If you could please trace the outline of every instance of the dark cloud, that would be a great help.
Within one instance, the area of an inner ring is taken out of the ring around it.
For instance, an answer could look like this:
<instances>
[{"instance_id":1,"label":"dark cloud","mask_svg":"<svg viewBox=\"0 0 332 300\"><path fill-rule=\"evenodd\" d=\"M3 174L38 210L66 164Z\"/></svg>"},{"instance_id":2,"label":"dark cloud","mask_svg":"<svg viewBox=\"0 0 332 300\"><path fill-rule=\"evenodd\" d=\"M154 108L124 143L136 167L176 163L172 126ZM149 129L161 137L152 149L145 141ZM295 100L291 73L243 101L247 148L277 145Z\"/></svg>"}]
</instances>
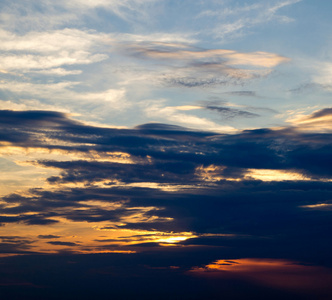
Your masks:
<instances>
[{"instance_id":1,"label":"dark cloud","mask_svg":"<svg viewBox=\"0 0 332 300\"><path fill-rule=\"evenodd\" d=\"M48 178L51 188L36 188L26 192L17 192L3 197L1 223L10 226L16 222L30 225L49 226L63 219L74 222L100 223L100 230L145 230L165 233L166 237L174 233L190 232L195 236L180 243L179 247L167 247L188 254L189 249L204 249L205 265L219 258L264 257L283 258L331 266L330 251L332 244L330 233L332 229L331 210L309 209L332 200L331 168L332 162L332 135L328 133L308 132L289 127L278 129L264 128L239 132L235 134L224 134L194 130L165 124L144 124L131 129L117 129L93 127L72 120L62 114L43 112L27 112L20 114L5 111L6 121L13 124L11 128L0 123L8 136L13 131L19 138L11 144L17 146L65 150L71 153L91 154L87 160L73 158L66 161L46 160L34 161L39 166L60 170L58 174ZM163 251L164 246L143 234L128 237L95 239L100 251L120 250L139 251ZM288 180L282 181L262 181L247 177L251 169L285 170L312 177L309 181ZM3 239L2 253L20 253L32 251L32 240L12 237ZM107 161L108 153L117 151L128 154L132 161L123 163ZM57 241L46 241L53 245L74 247L66 252L84 248L84 243ZM331 114L330 108L315 113L310 117L315 119ZM38 239L55 239L61 236L39 234ZM218 248L218 256L209 256L213 248ZM92 205L96 201L105 205ZM46 121L49 116L52 121Z\"/></svg>"},{"instance_id":2,"label":"dark cloud","mask_svg":"<svg viewBox=\"0 0 332 300\"><path fill-rule=\"evenodd\" d=\"M83 177L82 172L100 169L103 178L107 177L107 168L113 168L115 176L119 177L118 173L123 166L123 173L131 169L131 176L145 169L148 177L152 177L169 166L172 176L181 171L181 176L187 172L187 178L196 166L214 164L223 165L227 167L244 168L294 169L317 176L327 176L330 172L327 166L331 146L329 134L307 133L302 133L290 128L277 130L265 129L246 131L233 135L222 135L209 132L198 132L169 127L162 125L150 124L132 129L112 129L87 126L76 121L72 122L63 115L56 115L57 123L53 120L52 126L40 126L39 122L33 122L36 112L32 112L28 128L21 129L22 124L17 120L17 114L13 116L15 122L10 130L6 127L9 137L13 130L20 139L11 143L14 145L24 147L40 147L48 149L59 149L87 153L91 151L102 153L119 151L130 154L134 159L151 157L153 161L150 165L141 166L137 165L133 166L101 163L76 162L76 168L80 168L76 177ZM39 162L42 164L66 169L75 169L75 163L55 162ZM211 108L230 113L225 107ZM246 111L236 111L237 114L248 115ZM28 111L21 122L25 123L28 118ZM175 168L178 163L184 164L181 168ZM66 142L71 144L64 146L58 142ZM61 177L70 179L70 173ZM11 113L6 111L8 121ZM60 178L53 178L49 181L58 180Z\"/></svg>"},{"instance_id":3,"label":"dark cloud","mask_svg":"<svg viewBox=\"0 0 332 300\"><path fill-rule=\"evenodd\" d=\"M332 108L327 108L323 109L313 113L313 114L308 117L309 120L310 118L310 120L322 117L328 116L332 116Z\"/></svg>"},{"instance_id":4,"label":"dark cloud","mask_svg":"<svg viewBox=\"0 0 332 300\"><path fill-rule=\"evenodd\" d=\"M1 240L0 247L0 254L29 254L33 253L32 249L33 249L32 245L34 241L29 239L29 238L18 236L1 236L0 239Z\"/></svg>"},{"instance_id":5,"label":"dark cloud","mask_svg":"<svg viewBox=\"0 0 332 300\"><path fill-rule=\"evenodd\" d=\"M46 242L49 244L61 246L78 246L79 244L71 242L54 241L53 241L48 241L50 242Z\"/></svg>"},{"instance_id":6,"label":"dark cloud","mask_svg":"<svg viewBox=\"0 0 332 300\"><path fill-rule=\"evenodd\" d=\"M167 85L191 88L198 87L204 87L202 88L218 85L226 85L235 84L235 85L243 83L244 82L240 79L216 77L209 78L189 77L165 77L164 80Z\"/></svg>"},{"instance_id":7,"label":"dark cloud","mask_svg":"<svg viewBox=\"0 0 332 300\"><path fill-rule=\"evenodd\" d=\"M162 251L156 253L148 252L129 255L120 254L102 255L46 255L20 256L8 258L1 258L0 285L2 296L8 299L36 299L36 295L43 299L48 300L61 298L66 300L75 297L85 300L93 298L103 299L111 296L116 299L156 299L156 295L160 300L175 299L195 300L202 299L220 299L220 293L227 295L227 299L236 300L249 298L256 299L292 299L296 300L327 299L331 298L331 289L327 288L331 272L327 269L321 269L306 265L291 274L283 272L286 278L281 275L281 279L302 279L302 284L297 288L285 289L272 286L268 284L260 284L250 278L235 278L225 271L222 279L215 277L210 272L211 278L194 276L190 271L194 267L202 267L220 258L224 253L223 248L218 247L207 252L194 247L192 251L184 253L180 251L176 252ZM264 277L280 279L280 272L265 270ZM232 264L236 264L238 256L228 254L224 259ZM322 283L313 287L312 282L318 280ZM308 289L306 285L307 281L311 283ZM306 271L316 270L310 274Z\"/></svg>"},{"instance_id":8,"label":"dark cloud","mask_svg":"<svg viewBox=\"0 0 332 300\"><path fill-rule=\"evenodd\" d=\"M259 116L258 114L247 111L237 109L226 107L221 106L207 105L205 108L208 110L215 111L222 115L222 116L226 118L243 117L249 118L253 117L257 117Z\"/></svg>"},{"instance_id":9,"label":"dark cloud","mask_svg":"<svg viewBox=\"0 0 332 300\"><path fill-rule=\"evenodd\" d=\"M27 216L21 217L21 220L23 220L25 224L30 225L49 225L54 224L59 222L59 221L51 219L44 218L43 216L37 216L39 215L34 216L34 215L32 216Z\"/></svg>"},{"instance_id":10,"label":"dark cloud","mask_svg":"<svg viewBox=\"0 0 332 300\"><path fill-rule=\"evenodd\" d=\"M200 105L206 109L219 112L223 116L228 118L241 117L258 117L261 115L256 112L263 112L265 113L274 114L279 112L271 108L263 107L258 107L245 105L241 105L242 109L234 108L232 103L226 101L218 97L210 97L210 101L202 101ZM241 91L237 92L236 91L232 92L228 92L222 93L228 95L234 95L241 94ZM249 91L243 91L243 93L248 94L252 93Z\"/></svg>"},{"instance_id":11,"label":"dark cloud","mask_svg":"<svg viewBox=\"0 0 332 300\"><path fill-rule=\"evenodd\" d=\"M285 159L281 159L281 155L290 155L295 148L307 148L308 152L316 154L322 146L318 144L326 144L326 148L330 146L326 135L308 135L295 132L291 129L283 130L258 130L248 131L235 135L222 135L209 132L198 132L169 128L160 130L160 126L152 124L131 129L111 129L88 126L75 122L71 125L69 120L63 115L57 127L51 127L44 126L41 130L38 121L33 127L25 129L22 134L34 136L34 144L29 140L12 144L28 147L43 147L49 149L60 149L83 152L96 151L100 153L111 151L122 151L136 157L150 157L156 160L156 164L162 160L168 164L172 161L185 163L190 162L196 165L203 164L212 164L217 163L237 167L284 168L288 169L293 167L290 162L288 166ZM241 153L242 149L251 154L251 160L247 159L245 163ZM258 166L254 157L263 154L267 159L260 159ZM47 145L44 141L45 136L37 135L42 130L48 139ZM62 146L58 141L65 141L72 144L69 146ZM102 164L95 164L95 168L103 168ZM313 147L311 142L315 142L318 146ZM30 116L33 120L35 112ZM231 162L235 160L239 162L235 164ZM14 127L12 130L19 132ZM66 163L61 163L64 168ZM233 151L233 147L239 151ZM65 128L61 125L65 123ZM303 165L305 169L305 160ZM154 163L150 166L154 167Z\"/></svg>"},{"instance_id":12,"label":"dark cloud","mask_svg":"<svg viewBox=\"0 0 332 300\"><path fill-rule=\"evenodd\" d=\"M41 239L57 239L61 237L62 236L54 235L38 235L38 238Z\"/></svg>"},{"instance_id":13,"label":"dark cloud","mask_svg":"<svg viewBox=\"0 0 332 300\"><path fill-rule=\"evenodd\" d=\"M154 164L152 168L146 164L128 164L118 163L96 162L81 161L68 161L64 162L52 161L43 161L39 162L39 165L48 167L52 167L64 170L59 176L52 176L47 179L49 183L53 184L75 182L84 182L87 184L91 184L97 181L104 180L120 180L127 183L140 182L144 182L175 183L187 180L188 183L194 179L193 176L195 165L190 162L159 162Z\"/></svg>"}]
</instances>

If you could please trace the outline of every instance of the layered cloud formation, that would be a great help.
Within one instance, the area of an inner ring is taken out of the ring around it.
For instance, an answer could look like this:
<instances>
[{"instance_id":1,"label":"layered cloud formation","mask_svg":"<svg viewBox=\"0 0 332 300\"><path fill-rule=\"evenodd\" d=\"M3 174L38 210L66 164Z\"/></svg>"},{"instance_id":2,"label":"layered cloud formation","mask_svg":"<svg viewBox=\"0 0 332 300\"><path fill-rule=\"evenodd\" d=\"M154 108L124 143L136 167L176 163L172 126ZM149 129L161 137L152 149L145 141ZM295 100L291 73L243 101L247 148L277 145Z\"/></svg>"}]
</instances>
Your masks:
<instances>
[{"instance_id":1,"label":"layered cloud formation","mask_svg":"<svg viewBox=\"0 0 332 300\"><path fill-rule=\"evenodd\" d=\"M32 160L26 160L24 164L55 170L59 174L49 176L44 187L15 193L3 197L1 221L4 227L17 223L24 227L28 225L47 226L41 240L57 238L61 240L47 242L54 246L75 246L71 251L126 250L153 242L156 248L165 243L205 244L241 243L243 238L262 241L263 236L269 235L272 239L268 244L282 241L290 243L297 232L303 232L303 239L313 235L318 239L325 237L328 232L323 223L328 220L331 183L331 133L308 131L307 123L299 122L297 126L279 128L248 130L233 134L224 134L194 130L163 124L147 124L128 129L94 127L74 120L62 113L47 111L1 111L1 153L30 151ZM95 242L82 240L65 235L65 242L59 233L67 222L73 227L95 228ZM29 240L10 237L14 251L25 251L39 234L32 235ZM318 119L323 117L322 126L326 125L325 117L330 115L330 109L324 109L304 118L314 121L317 129ZM98 238L98 230L105 231L104 238ZM46 152L50 153L42 159L33 159ZM2 252L10 253L7 245ZM124 234L113 236L116 230ZM317 204L320 209L311 210ZM48 251L41 246L40 251Z\"/></svg>"},{"instance_id":2,"label":"layered cloud formation","mask_svg":"<svg viewBox=\"0 0 332 300\"><path fill-rule=\"evenodd\" d=\"M2 197L0 221L1 255L26 254L56 254L60 255L108 253L115 255L133 255L131 271L139 273L141 278L157 269L165 270L167 276L181 276L182 284L193 279L202 285L203 278L220 282L253 280L262 286L289 291L311 295L330 295L324 282L313 281L318 275L330 279L328 268L304 266L301 262L330 266L329 257L331 221L331 133L326 126L330 108L300 118L289 127L256 129L229 134L223 134L158 123L143 124L132 129L91 126L75 120L66 114L50 111L1 111L1 151L3 159L16 161L19 166L53 171L39 187L35 186L29 190L21 189L18 181L15 192ZM14 284L24 291L27 284L16 280ZM311 283L304 287L301 283L304 275ZM284 284L285 275L292 279L292 284ZM183 260L181 253L193 253ZM157 255L159 264L149 261ZM118 257L120 265L125 266L122 257ZM324 130L316 130L320 121ZM120 272L121 276L128 278L129 274ZM109 274L107 269L101 269L104 274ZM1 276L9 277L5 271ZM308 122L316 125L308 127ZM94 260L94 268L99 264Z\"/></svg>"},{"instance_id":3,"label":"layered cloud formation","mask_svg":"<svg viewBox=\"0 0 332 300\"><path fill-rule=\"evenodd\" d=\"M323 5L300 0L256 0L245 3L235 0L213 1L130 0L16 1L3 0L0 4L0 170L0 295L5 299L142 299L182 299L328 299L332 298L331 279L331 255L332 159L331 58L328 37L330 3Z\"/></svg>"}]
</instances>

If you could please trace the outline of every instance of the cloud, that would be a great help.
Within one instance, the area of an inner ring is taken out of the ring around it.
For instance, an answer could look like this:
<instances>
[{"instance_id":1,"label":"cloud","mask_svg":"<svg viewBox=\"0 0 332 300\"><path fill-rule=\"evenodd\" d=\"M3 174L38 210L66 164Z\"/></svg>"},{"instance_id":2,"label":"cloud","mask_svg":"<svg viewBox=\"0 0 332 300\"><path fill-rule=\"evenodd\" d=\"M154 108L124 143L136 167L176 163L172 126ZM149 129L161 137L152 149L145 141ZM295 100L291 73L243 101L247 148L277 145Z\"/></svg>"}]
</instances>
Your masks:
<instances>
[{"instance_id":1,"label":"cloud","mask_svg":"<svg viewBox=\"0 0 332 300\"><path fill-rule=\"evenodd\" d=\"M266 281L259 273L261 266L250 278L250 274L242 272L242 278L232 278L230 272L207 281L208 273L204 279L187 271L196 266L207 265L222 258L218 258L223 249L213 250L208 254L200 249L196 248L187 253L172 251L172 255L166 251L130 254L120 253L93 255L73 255L66 252L59 255L20 256L1 259L3 266L0 275L2 284L1 289L15 296L24 295L26 300L34 299L36 292L44 298L57 297L67 300L72 296L62 292L65 290L70 290L81 299L92 297L105 298L111 292L115 298L128 298L153 299L154 296L162 291L161 300L170 299L175 294L179 294L184 300L207 297L213 299L218 299L221 290L235 300L245 298L249 295L254 298L268 297L273 300L280 299L323 298L328 299L331 294L328 284L331 275L329 269L316 266L304 265L293 260L276 259L270 258L264 259L252 258L251 263L269 261L272 266L268 269ZM234 265L238 262L243 263L249 259L233 257L229 254L224 260ZM282 282L282 270L286 273L287 279L284 286L279 286ZM289 289L289 286L295 286L299 281L303 283L301 289ZM144 282L151 282L151 288L147 289ZM35 271L36 265L39 267L32 279L31 274ZM280 267L273 266L271 262L280 263ZM262 279L257 283L256 278ZM52 288L51 296L48 292ZM288 262L291 264L282 266ZM272 281L275 274L275 282Z\"/></svg>"},{"instance_id":2,"label":"cloud","mask_svg":"<svg viewBox=\"0 0 332 300\"><path fill-rule=\"evenodd\" d=\"M301 206L299 207L307 209L322 210L326 210L330 211L332 207L332 205L329 200L329 202L325 203L319 203L311 205L306 205Z\"/></svg>"},{"instance_id":3,"label":"cloud","mask_svg":"<svg viewBox=\"0 0 332 300\"><path fill-rule=\"evenodd\" d=\"M142 45L132 47L131 51L135 56L144 57L152 59L164 60L167 59L173 61L187 62L193 65L210 67L222 67L223 65L230 66L242 65L266 68L274 67L282 63L289 61L289 59L277 54L265 52L261 52L243 53L232 50L218 49L201 49L189 48L184 50L178 47L165 44L163 48L162 45L146 45L142 44Z\"/></svg>"},{"instance_id":4,"label":"cloud","mask_svg":"<svg viewBox=\"0 0 332 300\"><path fill-rule=\"evenodd\" d=\"M14 146L77 151L84 153L91 151L97 151L101 153L110 152L118 152L127 153L133 157L150 157L154 159L168 158L168 150L175 161L180 160L184 162L213 164L218 157L219 163L230 167L276 169L295 169L302 165L305 171L311 164L311 160L306 161L300 154L305 155L321 157L322 162L316 167L327 171L322 158L328 155L329 144L327 138L328 134L308 135L299 131L302 125L297 128L265 129L243 131L237 134L223 135L211 132L203 132L199 135L200 131L171 129L167 130L160 130L163 126L153 124L133 129L124 129L93 127L68 118L65 114L56 112L38 111L1 111L1 123L2 131L1 140L11 144L3 144L3 147ZM329 116L329 109L311 115L308 120ZM240 157L243 148L243 152L252 151L250 161ZM159 128L158 132L147 130L153 127ZM11 128L7 128L8 123L14 124ZM85 166L83 161L76 165ZM196 147L189 147L193 141ZM96 164L97 169L104 166ZM187 151L180 152L185 146ZM292 142L288 138L292 136ZM233 151L239 146L239 150ZM315 164L319 162L316 158ZM132 164L127 166L133 168ZM172 111L176 111L176 106ZM158 139L155 138L157 133Z\"/></svg>"},{"instance_id":5,"label":"cloud","mask_svg":"<svg viewBox=\"0 0 332 300\"><path fill-rule=\"evenodd\" d=\"M61 237L62 236L54 235L38 235L38 238L43 239L57 239Z\"/></svg>"},{"instance_id":6,"label":"cloud","mask_svg":"<svg viewBox=\"0 0 332 300\"><path fill-rule=\"evenodd\" d=\"M147 42L145 43L138 43L130 45L126 45L126 50L129 55L142 61L147 60L151 61L158 70L164 74L159 76L160 80L171 86L194 87L211 87L221 85L238 85L259 78L268 76L271 72L273 68L282 63L289 62L288 58L272 53L262 52L242 53L234 50L216 49L202 49L180 43L159 43Z\"/></svg>"},{"instance_id":7,"label":"cloud","mask_svg":"<svg viewBox=\"0 0 332 300\"><path fill-rule=\"evenodd\" d=\"M290 1L274 1L267 3L263 1L256 1L255 3L248 5L245 4L240 6L227 6L223 3L215 6L214 10L206 10L200 13L198 17L211 18L217 20L217 24L212 31L212 35L216 38L227 40L242 37L243 35L248 34L249 29L272 22L287 23L294 21L293 19L287 16L278 14L279 10L287 6L301 2L301 0L292 0Z\"/></svg>"},{"instance_id":8,"label":"cloud","mask_svg":"<svg viewBox=\"0 0 332 300\"><path fill-rule=\"evenodd\" d=\"M48 241L50 242L46 242L49 244L59 246L76 246L79 244L70 242L53 241Z\"/></svg>"},{"instance_id":9,"label":"cloud","mask_svg":"<svg viewBox=\"0 0 332 300\"><path fill-rule=\"evenodd\" d=\"M85 114L88 106L89 110L89 117L93 120L104 118L111 115L116 111L120 111L131 106L126 96L126 89L122 88L116 89L102 89L98 91L84 92L76 89L77 82L65 81L53 83L34 83L11 81L4 81L1 88L13 98L18 98L21 100L11 100L3 101L3 107L18 109L26 108L31 110L38 109L50 109L65 112L70 112L74 111L77 114Z\"/></svg>"},{"instance_id":10,"label":"cloud","mask_svg":"<svg viewBox=\"0 0 332 300\"><path fill-rule=\"evenodd\" d=\"M32 246L34 242L31 238L32 237L20 236L11 235L7 235L5 236L0 236L1 243L0 244L0 257L8 255L30 254L34 254L37 253L33 251L33 246Z\"/></svg>"},{"instance_id":11,"label":"cloud","mask_svg":"<svg viewBox=\"0 0 332 300\"><path fill-rule=\"evenodd\" d=\"M223 94L238 96L244 96L253 97L257 97L257 93L254 91L232 91L230 92L226 92Z\"/></svg>"},{"instance_id":12,"label":"cloud","mask_svg":"<svg viewBox=\"0 0 332 300\"><path fill-rule=\"evenodd\" d=\"M331 91L331 87L332 83L331 79L332 71L332 63L330 62L322 61L324 62L315 62L315 67L317 70L317 75L313 77L313 79L314 83Z\"/></svg>"},{"instance_id":13,"label":"cloud","mask_svg":"<svg viewBox=\"0 0 332 300\"><path fill-rule=\"evenodd\" d=\"M295 94L307 93L310 92L310 93L317 92L321 91L330 92L332 88L332 84L326 83L323 84L315 82L309 82L311 83L306 83L302 84L295 88L289 90L289 92L291 92Z\"/></svg>"},{"instance_id":14,"label":"cloud","mask_svg":"<svg viewBox=\"0 0 332 300\"><path fill-rule=\"evenodd\" d=\"M98 17L98 9L103 9L117 17L128 22L135 22L147 20L148 12L145 10L154 3L154 0L125 0L120 2L116 1L101 0L95 1L75 0L70 2L61 0L55 3L55 2L48 0L41 2L34 0L27 3L19 0L16 4L6 0L2 4L2 12L0 15L0 20L4 23L6 27L22 30L37 30L52 29L55 27L69 27L73 25L82 25L83 19L89 16L92 20ZM22 29L23 24L27 25ZM24 10L20 9L24 6Z\"/></svg>"},{"instance_id":15,"label":"cloud","mask_svg":"<svg viewBox=\"0 0 332 300\"><path fill-rule=\"evenodd\" d=\"M274 69L290 59L278 54L260 51L248 52L226 49L204 49L195 45L202 45L201 35L196 32L195 28L179 30L175 29L170 30L160 15L162 10L171 11L168 1L124 1L120 3L113 1L97 1L93 3L78 0L73 2L58 1L57 3L32 1L25 5L25 14L20 9L24 2L13 3L5 1L3 5L2 21L4 25L0 35L3 42L0 46L4 58L0 67L5 72L2 84L2 100L11 102L2 106L8 108L17 107L35 109L39 104L41 108L76 113L87 116L90 121L99 122L124 124L128 118L123 109L128 108L131 112L142 109L138 104L144 99L160 98L159 92L168 90L170 86L175 89L198 89L203 90L242 85L269 76ZM208 129L217 129L218 125L202 116L172 114L171 118L158 121L175 122L179 125L190 126L201 124ZM204 8L200 3L193 4L186 0L181 6L195 8L178 21L188 20L188 14L196 14ZM141 110L130 122L130 125L141 123L145 112ZM157 121L150 113L148 121ZM215 6L215 1L209 1L208 6ZM112 20L111 27L107 26L109 20ZM173 16L177 16L178 12L172 11ZM143 28L156 28L147 31ZM187 122L180 122L186 118Z\"/></svg>"},{"instance_id":16,"label":"cloud","mask_svg":"<svg viewBox=\"0 0 332 300\"><path fill-rule=\"evenodd\" d=\"M71 10L75 10L78 6L79 7L84 10L89 10L95 8L102 7L102 8L110 11L117 16L129 22L132 22L134 18L134 20L145 20L150 16L146 10L150 8L157 0L125 0L120 2L115 0L110 0L112 1L106 0L91 1L81 0L74 0L73 2L69 3L65 1L62 1L64 6Z\"/></svg>"},{"instance_id":17,"label":"cloud","mask_svg":"<svg viewBox=\"0 0 332 300\"><path fill-rule=\"evenodd\" d=\"M219 106L209 105L207 105L206 108L208 110L215 111L227 118L242 117L250 118L251 117L258 117L259 115L248 111L240 110L232 108Z\"/></svg>"},{"instance_id":18,"label":"cloud","mask_svg":"<svg viewBox=\"0 0 332 300\"><path fill-rule=\"evenodd\" d=\"M98 34L94 32L87 32L76 29L65 29L46 32L30 32L25 35L21 36L4 30L0 31L0 36L3 42L0 47L0 50L5 51L0 68L9 71L27 72L32 71L42 71L52 73L67 75L70 71L65 72L59 67L64 66L89 64L105 60L108 56L105 54L92 53L92 48L99 44L105 43L105 39L109 40L105 34ZM78 69L70 72L76 74Z\"/></svg>"},{"instance_id":19,"label":"cloud","mask_svg":"<svg viewBox=\"0 0 332 300\"><path fill-rule=\"evenodd\" d=\"M332 129L332 109L330 108L326 108L315 111L311 114L310 115L298 114L288 119L287 121L297 128L298 130L312 132L323 132L330 133Z\"/></svg>"},{"instance_id":20,"label":"cloud","mask_svg":"<svg viewBox=\"0 0 332 300\"><path fill-rule=\"evenodd\" d=\"M205 276L215 278L223 278L225 279L231 277L246 279L250 281L254 281L270 287L275 287L293 291L299 290L301 291L306 290L307 293L315 293L319 290L327 288L326 282L316 278L318 274L324 273L326 277L331 277L332 273L327 268L325 269L316 266L304 265L300 263L285 260L263 259L244 259L226 260L222 259L214 262L203 267L196 267L189 271L194 275L199 276ZM304 281L306 282L305 286L303 285Z\"/></svg>"},{"instance_id":21,"label":"cloud","mask_svg":"<svg viewBox=\"0 0 332 300\"><path fill-rule=\"evenodd\" d=\"M330 117L332 114L332 108L326 108L315 112L311 115L307 117L307 120L313 120L326 117Z\"/></svg>"},{"instance_id":22,"label":"cloud","mask_svg":"<svg viewBox=\"0 0 332 300\"><path fill-rule=\"evenodd\" d=\"M239 255L261 255L265 250L276 255L280 249L302 260L301 251L308 241L314 239L317 249L308 250L312 256L318 250L325 256L323 249L328 249L330 226L330 210L308 209L304 207L328 203L332 197L330 160L331 146L329 133L308 133L293 127L249 130L226 134L171 125L150 123L131 128L111 128L92 126L72 119L66 114L49 111L0 111L1 148L18 147L22 149L55 151L54 158L34 160L31 165L54 170L59 174L47 176L47 183L43 187L15 193L2 197L0 221L3 229L9 231L16 225L16 236L22 236L23 231L31 237L30 244L24 244L24 251L34 251L44 253L62 251L73 243L74 253L90 253L106 251L137 251L147 245L149 249L166 248L168 243L175 247L202 247L226 245ZM330 115L330 109L314 112L306 118L315 120ZM113 160L113 153L121 153L127 160L119 161ZM67 237L60 244L48 243L49 239ZM58 152L71 155L57 157ZM16 251L16 246L5 251Z\"/></svg>"},{"instance_id":23,"label":"cloud","mask_svg":"<svg viewBox=\"0 0 332 300\"><path fill-rule=\"evenodd\" d=\"M151 100L141 103L145 106L144 111L148 117L158 118L159 119L161 118L173 123L183 124L183 125L194 128L199 128L209 130L215 130L223 132L228 132L235 131L234 127L228 126L223 126L216 123L206 118L198 117L200 116L190 115L182 112L185 111L183 107L171 106L164 106L165 100Z\"/></svg>"}]
</instances>

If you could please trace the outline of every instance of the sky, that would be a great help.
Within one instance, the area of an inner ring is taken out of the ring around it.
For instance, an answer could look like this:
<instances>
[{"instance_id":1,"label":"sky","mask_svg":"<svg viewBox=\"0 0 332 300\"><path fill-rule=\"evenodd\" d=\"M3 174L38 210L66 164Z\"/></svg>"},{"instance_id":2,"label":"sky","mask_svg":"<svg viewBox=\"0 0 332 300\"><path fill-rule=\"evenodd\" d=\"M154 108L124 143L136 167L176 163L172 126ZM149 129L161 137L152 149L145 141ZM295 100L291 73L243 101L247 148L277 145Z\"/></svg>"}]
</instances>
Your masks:
<instances>
[{"instance_id":1,"label":"sky","mask_svg":"<svg viewBox=\"0 0 332 300\"><path fill-rule=\"evenodd\" d=\"M328 299L332 297L331 215L332 209L332 25L330 14L332 3L320 0L244 0L131 0L13 1L1 0L0 7L0 239L0 293L7 299L141 299Z\"/></svg>"}]
</instances>

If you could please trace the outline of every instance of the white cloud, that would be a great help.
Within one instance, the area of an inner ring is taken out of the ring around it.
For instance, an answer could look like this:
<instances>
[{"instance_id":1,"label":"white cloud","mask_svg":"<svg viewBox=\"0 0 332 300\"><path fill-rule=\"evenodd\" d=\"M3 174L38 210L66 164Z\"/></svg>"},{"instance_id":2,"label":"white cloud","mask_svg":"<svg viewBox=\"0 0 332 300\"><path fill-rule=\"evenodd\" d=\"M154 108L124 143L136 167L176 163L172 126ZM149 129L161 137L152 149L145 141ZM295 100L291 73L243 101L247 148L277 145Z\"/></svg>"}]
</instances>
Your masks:
<instances>
[{"instance_id":1,"label":"white cloud","mask_svg":"<svg viewBox=\"0 0 332 300\"><path fill-rule=\"evenodd\" d=\"M72 49L89 49L96 43L104 43L108 38L107 34L98 33L91 31L86 31L66 28L62 30L53 30L41 32L33 31L23 35L16 34L9 31L0 30L0 37L1 39L0 50L7 51L23 51L43 53L55 53L61 51L72 51Z\"/></svg>"},{"instance_id":2,"label":"white cloud","mask_svg":"<svg viewBox=\"0 0 332 300\"><path fill-rule=\"evenodd\" d=\"M69 111L86 113L88 108L91 117L97 117L92 115L95 110L106 111L120 111L126 108L130 105L126 99L126 93L125 89L110 89L93 92L82 92L74 91L73 87L78 83L69 81L49 84L39 84L23 82L9 81L2 81L1 86L4 91L9 91L14 93L17 100L13 102L9 100L3 99L0 107L5 104L14 107L28 109L36 109L36 105L41 101L40 108L43 109L52 109L58 111ZM29 99L36 99L30 102Z\"/></svg>"},{"instance_id":3,"label":"white cloud","mask_svg":"<svg viewBox=\"0 0 332 300\"><path fill-rule=\"evenodd\" d=\"M42 32L31 32L25 35L18 35L4 30L0 31L0 37L1 41L0 48L3 52L0 64L0 69L7 70L25 71L34 70L47 70L45 73L52 73L68 75L67 73L57 67L68 65L90 64L96 62L106 59L108 56L102 53L95 53L94 49L97 45L101 45L110 41L109 37L104 34L99 34L92 32L88 32L75 29L65 29L56 31ZM52 71L48 70L57 68Z\"/></svg>"},{"instance_id":4,"label":"white cloud","mask_svg":"<svg viewBox=\"0 0 332 300\"><path fill-rule=\"evenodd\" d=\"M220 9L200 14L208 28L204 28L204 35L209 34L219 23L225 35L230 36L238 33L249 24L249 27L267 22L270 15L275 20L280 9L300 0L266 2L259 0L253 1L253 5L240 5L234 7L234 1L219 1L193 2L186 0L182 2L181 7L190 9L183 11L183 18L179 18L182 12L174 11L174 5L167 0L74 0L14 1L4 0L0 6L0 41L0 69L2 80L3 101L12 101L13 105L22 105L28 108L37 106L26 99L34 99L48 107L52 105L66 110L93 115L104 116L112 110L119 112L125 107L135 107L136 103L146 99L164 97L162 93L171 91L169 87L223 88L229 85L241 85L257 78L266 77L275 67L289 59L277 54L257 51L248 53L221 49L205 50L198 47L204 44L199 39L203 36L196 32L195 16L201 11L196 9L218 5ZM194 115L198 111L188 113L165 104L159 108L165 116L152 109L146 111L151 119L164 119L190 127L231 130L202 117ZM225 17L218 18L217 13L223 12ZM141 46L142 53L134 53ZM96 28L95 32L86 28ZM73 79L67 75L76 75ZM132 112L126 112L126 118ZM226 3L232 4L228 9ZM177 18L174 23L172 17Z\"/></svg>"},{"instance_id":5,"label":"white cloud","mask_svg":"<svg viewBox=\"0 0 332 300\"><path fill-rule=\"evenodd\" d=\"M250 28L274 21L282 23L288 23L294 20L284 15L278 15L278 11L284 7L295 4L303 0L288 0L286 1L257 1L256 3L249 5L244 4L240 6L230 7L225 7L225 3L222 3L220 9L203 11L198 17L213 17L222 20L215 28L212 32L215 37L223 39L230 39L239 37L247 33Z\"/></svg>"},{"instance_id":6,"label":"white cloud","mask_svg":"<svg viewBox=\"0 0 332 300\"><path fill-rule=\"evenodd\" d=\"M108 11L129 22L134 22L138 20L149 20L151 10L148 9L151 4L159 1L155 0L74 0L69 1L65 0L59 0L55 1L51 0L28 0L30 1L20 0L15 1L7 0L3 0L1 4L0 22L2 22L5 28L28 31L34 30L41 31L47 29L51 29L58 28L65 25L81 25L85 22L82 19L87 16L91 19L97 18L96 9L101 8Z\"/></svg>"},{"instance_id":7,"label":"white cloud","mask_svg":"<svg viewBox=\"0 0 332 300\"><path fill-rule=\"evenodd\" d=\"M332 108L323 108L325 109L316 110L309 114L306 112L299 112L295 113L289 118L286 121L296 128L296 129L300 131L317 132L326 132L330 133L332 130Z\"/></svg>"},{"instance_id":8,"label":"white cloud","mask_svg":"<svg viewBox=\"0 0 332 300\"><path fill-rule=\"evenodd\" d=\"M55 106L57 105L47 104L43 103L35 99L20 99L20 102L18 103L13 100L0 100L0 109L3 110L45 110L56 111L66 113L70 113L70 110L63 107Z\"/></svg>"},{"instance_id":9,"label":"white cloud","mask_svg":"<svg viewBox=\"0 0 332 300\"><path fill-rule=\"evenodd\" d=\"M314 82L322 86L325 86L332 90L331 85L332 87L332 63L330 62L316 62L315 65L317 69L317 73L319 73L313 77Z\"/></svg>"},{"instance_id":10,"label":"white cloud","mask_svg":"<svg viewBox=\"0 0 332 300\"><path fill-rule=\"evenodd\" d=\"M81 74L83 72L80 70L66 70L62 68L53 68L49 69L37 70L29 71L32 73L49 75L58 76L75 75Z\"/></svg>"},{"instance_id":11,"label":"white cloud","mask_svg":"<svg viewBox=\"0 0 332 300\"><path fill-rule=\"evenodd\" d=\"M55 56L51 55L47 56L35 55L2 55L0 62L0 68L7 70L25 71L34 70L47 70L58 67L68 65L89 64L100 61L105 60L108 56L103 54L99 54L91 55L90 53L83 51L76 51L71 53L67 52L62 52ZM56 72L59 76L61 72ZM66 75L69 73L65 74L62 72L62 74ZM53 73L50 71L47 73Z\"/></svg>"}]
</instances>

